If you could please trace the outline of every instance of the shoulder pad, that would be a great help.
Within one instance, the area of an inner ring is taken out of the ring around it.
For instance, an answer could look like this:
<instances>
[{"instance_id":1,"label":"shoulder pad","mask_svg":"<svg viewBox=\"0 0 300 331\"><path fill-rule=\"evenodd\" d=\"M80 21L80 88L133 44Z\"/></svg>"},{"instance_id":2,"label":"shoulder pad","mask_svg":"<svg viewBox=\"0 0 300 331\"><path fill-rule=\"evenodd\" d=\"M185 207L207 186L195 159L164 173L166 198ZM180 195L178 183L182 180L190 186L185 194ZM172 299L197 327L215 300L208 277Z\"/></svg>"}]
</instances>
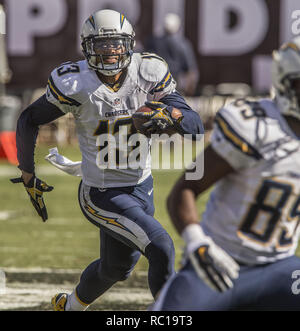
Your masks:
<instances>
[{"instance_id":1,"label":"shoulder pad","mask_svg":"<svg viewBox=\"0 0 300 331\"><path fill-rule=\"evenodd\" d=\"M71 106L80 106L84 102L83 87L81 76L82 65L80 63L66 62L52 71L48 80L48 90L52 95L59 103Z\"/></svg>"},{"instance_id":2,"label":"shoulder pad","mask_svg":"<svg viewBox=\"0 0 300 331\"><path fill-rule=\"evenodd\" d=\"M141 75L145 80L149 82L156 83L160 82L162 80L169 70L168 66L165 60L157 55L153 53L140 53L141 62L140 67L140 71Z\"/></svg>"},{"instance_id":3,"label":"shoulder pad","mask_svg":"<svg viewBox=\"0 0 300 331\"><path fill-rule=\"evenodd\" d=\"M261 99L260 101L254 102L238 100L224 107L216 114L215 123L215 128L212 139L213 147L235 168L248 167L254 164L248 160L274 160L295 150L294 145L290 142L294 139L284 130L282 117L274 101L267 99Z\"/></svg>"},{"instance_id":4,"label":"shoulder pad","mask_svg":"<svg viewBox=\"0 0 300 331\"><path fill-rule=\"evenodd\" d=\"M268 134L266 118L267 118L267 110L258 102L252 102L245 100L236 100L236 101L222 108L217 114L215 120L215 124L222 133L226 140L242 151L244 153L257 159L261 158L259 147Z\"/></svg>"},{"instance_id":5,"label":"shoulder pad","mask_svg":"<svg viewBox=\"0 0 300 331\"><path fill-rule=\"evenodd\" d=\"M238 99L233 102L223 107L217 114L222 118L229 123L231 127L235 129L242 135L246 136L253 133L256 127L257 121L268 118L268 109L266 109L266 105L261 102L245 100L243 99Z\"/></svg>"}]
</instances>

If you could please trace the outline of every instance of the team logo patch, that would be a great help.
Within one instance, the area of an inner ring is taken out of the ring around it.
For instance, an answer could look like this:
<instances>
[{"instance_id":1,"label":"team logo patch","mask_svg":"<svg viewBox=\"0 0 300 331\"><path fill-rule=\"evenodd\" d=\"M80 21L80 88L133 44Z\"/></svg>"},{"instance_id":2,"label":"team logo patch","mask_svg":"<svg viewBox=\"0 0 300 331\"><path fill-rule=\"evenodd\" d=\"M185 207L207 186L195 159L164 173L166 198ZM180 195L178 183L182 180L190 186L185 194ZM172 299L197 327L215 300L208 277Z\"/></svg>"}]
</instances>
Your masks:
<instances>
[{"instance_id":1,"label":"team logo patch","mask_svg":"<svg viewBox=\"0 0 300 331\"><path fill-rule=\"evenodd\" d=\"M120 98L118 98L114 99L114 102L113 102L115 106L122 104L121 103L121 102Z\"/></svg>"},{"instance_id":2,"label":"team logo patch","mask_svg":"<svg viewBox=\"0 0 300 331\"><path fill-rule=\"evenodd\" d=\"M88 19L88 20L92 26L94 30L95 28L95 24L94 17L91 15Z\"/></svg>"},{"instance_id":3,"label":"team logo patch","mask_svg":"<svg viewBox=\"0 0 300 331\"><path fill-rule=\"evenodd\" d=\"M125 16L122 14L120 14L120 25L122 29L125 20Z\"/></svg>"}]
</instances>

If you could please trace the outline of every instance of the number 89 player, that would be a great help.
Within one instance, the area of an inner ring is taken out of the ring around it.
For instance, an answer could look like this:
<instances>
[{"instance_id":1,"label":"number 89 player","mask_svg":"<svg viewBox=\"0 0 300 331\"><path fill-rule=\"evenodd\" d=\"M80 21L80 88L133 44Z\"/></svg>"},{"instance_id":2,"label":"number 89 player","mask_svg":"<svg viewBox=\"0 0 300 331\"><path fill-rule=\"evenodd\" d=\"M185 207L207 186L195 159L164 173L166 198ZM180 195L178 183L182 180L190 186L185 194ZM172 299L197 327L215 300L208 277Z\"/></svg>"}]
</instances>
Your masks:
<instances>
[{"instance_id":1,"label":"number 89 player","mask_svg":"<svg viewBox=\"0 0 300 331\"><path fill-rule=\"evenodd\" d=\"M168 280L153 310L300 310L300 298L293 290L293 272L300 269L300 258L294 255L299 241L300 203L300 37L283 46L273 53L272 81L275 94L275 99L262 99L256 102L239 100L223 108L217 113L210 146L204 151L204 177L198 181L186 181L184 175L175 185L168 199L168 208L171 219L186 243L187 262L177 275ZM199 224L197 219L196 197L216 183Z\"/></svg>"},{"instance_id":2,"label":"number 89 player","mask_svg":"<svg viewBox=\"0 0 300 331\"><path fill-rule=\"evenodd\" d=\"M48 123L68 113L74 115L80 149L82 154L82 182L79 189L79 203L84 216L91 222L100 228L100 258L93 262L83 271L79 283L72 293L58 293L52 301L54 310L84 310L117 282L127 279L142 254L149 260L148 282L154 299L164 283L174 273L174 249L172 240L160 223L154 218L153 191L153 179L151 175L150 139L148 139L146 167L141 168L119 167L112 168L103 166L101 162L99 136L110 134L119 137L124 130L120 128L126 128L129 135L134 133L132 117L136 110L148 102L153 118L147 118L147 128L154 133L159 132L161 128L174 128L182 135L186 133L194 135L204 133L199 115L191 109L176 91L176 85L165 61L153 53L133 53L134 41L134 30L124 15L112 10L100 10L89 17L84 24L81 35L83 53L86 59L75 63L67 62L53 70L49 78L46 93L22 113L18 121L17 132L17 142L19 167L22 171L22 177L13 182L23 182L35 208L44 221L48 217L42 194L53 189L34 175L34 148L39 125Z\"/></svg>"}]
</instances>

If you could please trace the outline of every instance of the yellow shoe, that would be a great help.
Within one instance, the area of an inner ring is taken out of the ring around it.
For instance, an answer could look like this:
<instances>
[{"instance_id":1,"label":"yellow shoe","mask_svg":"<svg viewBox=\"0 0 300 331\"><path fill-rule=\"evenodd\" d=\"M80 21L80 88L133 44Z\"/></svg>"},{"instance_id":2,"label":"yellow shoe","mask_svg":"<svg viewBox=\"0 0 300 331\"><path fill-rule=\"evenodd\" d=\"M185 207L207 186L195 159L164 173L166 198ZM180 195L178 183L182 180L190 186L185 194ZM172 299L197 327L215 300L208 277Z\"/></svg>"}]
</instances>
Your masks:
<instances>
[{"instance_id":1,"label":"yellow shoe","mask_svg":"<svg viewBox=\"0 0 300 331\"><path fill-rule=\"evenodd\" d=\"M65 307L67 302L68 296L68 294L66 293L58 293L52 298L51 303L54 311L65 311Z\"/></svg>"}]
</instances>

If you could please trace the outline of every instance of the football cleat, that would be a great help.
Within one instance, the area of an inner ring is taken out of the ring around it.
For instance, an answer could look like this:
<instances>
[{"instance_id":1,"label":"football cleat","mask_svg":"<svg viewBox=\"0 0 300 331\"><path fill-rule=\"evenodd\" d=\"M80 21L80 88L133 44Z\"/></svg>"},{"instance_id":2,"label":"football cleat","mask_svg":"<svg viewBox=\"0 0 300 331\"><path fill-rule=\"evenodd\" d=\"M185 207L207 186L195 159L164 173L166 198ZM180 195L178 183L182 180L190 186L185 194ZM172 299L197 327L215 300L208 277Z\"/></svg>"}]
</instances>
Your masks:
<instances>
[{"instance_id":1,"label":"football cleat","mask_svg":"<svg viewBox=\"0 0 300 331\"><path fill-rule=\"evenodd\" d=\"M51 303L54 311L65 311L66 303L67 303L68 295L67 293L58 293L52 298Z\"/></svg>"}]
</instances>

